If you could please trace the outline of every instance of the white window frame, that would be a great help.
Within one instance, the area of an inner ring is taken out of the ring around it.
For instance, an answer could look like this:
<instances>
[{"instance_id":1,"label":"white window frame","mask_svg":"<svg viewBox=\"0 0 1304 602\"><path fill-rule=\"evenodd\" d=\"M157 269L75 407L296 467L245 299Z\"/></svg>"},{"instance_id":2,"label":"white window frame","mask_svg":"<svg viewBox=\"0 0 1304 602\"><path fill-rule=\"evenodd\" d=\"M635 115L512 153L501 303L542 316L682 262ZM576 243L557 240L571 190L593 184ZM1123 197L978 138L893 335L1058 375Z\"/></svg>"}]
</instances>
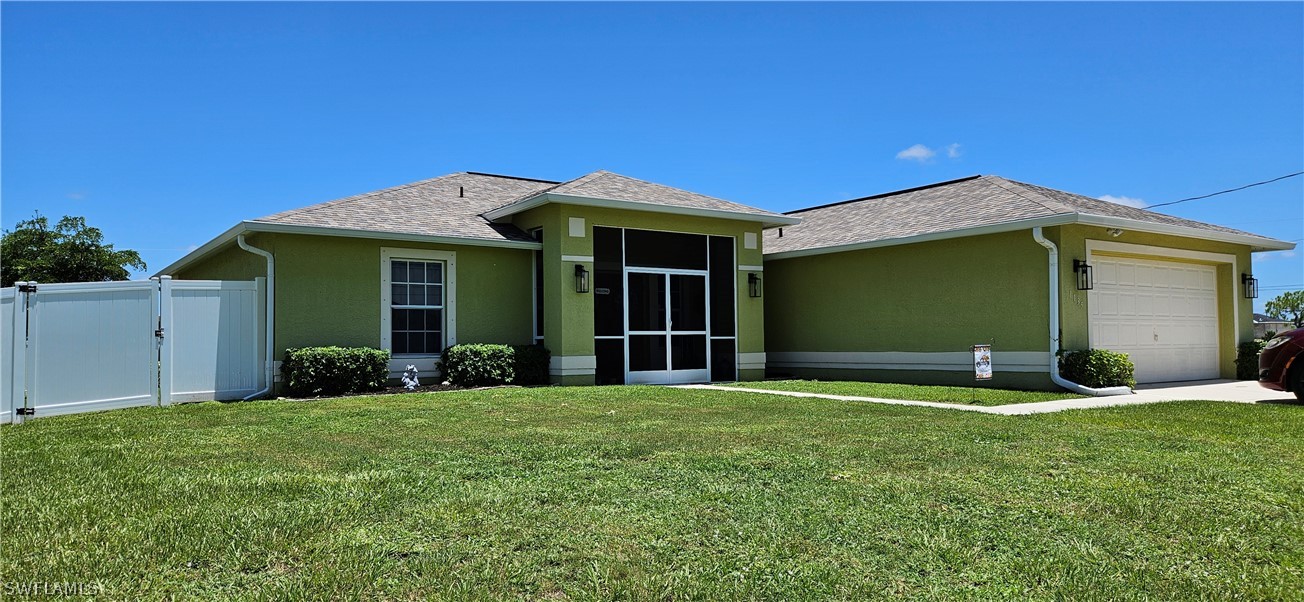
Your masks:
<instances>
[{"instance_id":1,"label":"white window frame","mask_svg":"<svg viewBox=\"0 0 1304 602\"><path fill-rule=\"evenodd\" d=\"M456 345L456 252L406 248L382 247L380 254L381 287L381 348L392 352L391 303L392 260L436 261L444 263L444 347ZM403 372L408 364L419 362L419 373L424 376L436 375L433 365L423 360L437 360L440 356L439 352L434 354L405 354L401 356L391 357L389 368L392 377Z\"/></svg>"}]
</instances>

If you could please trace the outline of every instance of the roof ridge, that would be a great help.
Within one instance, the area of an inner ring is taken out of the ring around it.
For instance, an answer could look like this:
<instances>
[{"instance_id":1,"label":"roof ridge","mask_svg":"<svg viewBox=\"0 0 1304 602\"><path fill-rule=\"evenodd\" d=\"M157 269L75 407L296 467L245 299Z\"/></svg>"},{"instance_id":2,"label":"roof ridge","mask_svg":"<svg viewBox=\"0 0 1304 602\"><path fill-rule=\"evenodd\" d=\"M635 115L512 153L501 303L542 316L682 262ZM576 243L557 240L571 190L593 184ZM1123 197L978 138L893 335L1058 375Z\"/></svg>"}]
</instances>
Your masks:
<instances>
[{"instance_id":1,"label":"roof ridge","mask_svg":"<svg viewBox=\"0 0 1304 602\"><path fill-rule=\"evenodd\" d=\"M777 215L781 214L769 210L742 204L726 199L665 184L650 181L606 170L599 170L586 175L601 176L614 176L646 185L668 190L680 192L714 201L747 207L766 214Z\"/></svg>"},{"instance_id":2,"label":"roof ridge","mask_svg":"<svg viewBox=\"0 0 1304 602\"><path fill-rule=\"evenodd\" d=\"M288 210L257 218L250 221L259 221L276 217L291 213L297 213L314 212L327 207L346 202L360 200L381 194L405 189L434 182L459 175L467 174L469 172L455 172L436 177L355 195L330 200L295 209Z\"/></svg>"},{"instance_id":3,"label":"roof ridge","mask_svg":"<svg viewBox=\"0 0 1304 602\"><path fill-rule=\"evenodd\" d=\"M1143 207L1133 207L1125 205L1119 205L1123 207L1152 215L1175 219L1183 220L1195 223L1203 223L1167 213L1152 211ZM1094 203L1109 203L1111 202L1073 192L1060 190L1059 193L1081 198ZM1026 187L1038 190L1054 190L1047 187L1029 183L1010 180L1006 180ZM1100 215L1095 213L1085 213L1088 215ZM1218 226L1230 230L1236 230L1223 226ZM1217 226L1217 224L1207 224Z\"/></svg>"},{"instance_id":4,"label":"roof ridge","mask_svg":"<svg viewBox=\"0 0 1304 602\"><path fill-rule=\"evenodd\" d=\"M1030 197L1011 186L1005 184L1017 184L1022 187L1036 187L1025 183L1006 179L1000 176L993 175L991 176L984 176L984 180L990 179L991 183L1009 192L1039 205L1055 214L1072 214L1079 213L1075 208L1067 206L1040 192L1034 189L1030 191L1037 196L1043 198L1044 202Z\"/></svg>"},{"instance_id":5,"label":"roof ridge","mask_svg":"<svg viewBox=\"0 0 1304 602\"><path fill-rule=\"evenodd\" d=\"M563 185L570 183L600 172L595 171L570 180L560 182L556 182L552 185L539 190L529 192L525 194L515 198L508 202L480 213L478 216L489 221L484 215L502 209L534 197L551 191Z\"/></svg>"},{"instance_id":6,"label":"roof ridge","mask_svg":"<svg viewBox=\"0 0 1304 602\"><path fill-rule=\"evenodd\" d=\"M465 172L457 172L472 175L501 178L508 179L528 181L555 184L561 183L557 181L525 177L491 173L485 172L467 171Z\"/></svg>"},{"instance_id":7,"label":"roof ridge","mask_svg":"<svg viewBox=\"0 0 1304 602\"><path fill-rule=\"evenodd\" d=\"M980 174L971 176L904 189L862 197L793 210L782 212L785 215L804 212L863 201L910 193L914 192L938 187L972 180L984 177Z\"/></svg>"}]
</instances>

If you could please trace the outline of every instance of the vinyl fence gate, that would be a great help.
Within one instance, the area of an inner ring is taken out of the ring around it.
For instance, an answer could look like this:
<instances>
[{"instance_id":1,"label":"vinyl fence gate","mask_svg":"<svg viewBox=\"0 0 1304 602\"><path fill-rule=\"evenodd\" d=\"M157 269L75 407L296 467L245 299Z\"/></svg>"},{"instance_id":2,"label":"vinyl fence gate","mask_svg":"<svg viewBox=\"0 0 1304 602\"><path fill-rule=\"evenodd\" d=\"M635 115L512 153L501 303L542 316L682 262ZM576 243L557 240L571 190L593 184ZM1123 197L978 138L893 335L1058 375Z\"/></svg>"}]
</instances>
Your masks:
<instances>
[{"instance_id":1,"label":"vinyl fence gate","mask_svg":"<svg viewBox=\"0 0 1304 602\"><path fill-rule=\"evenodd\" d=\"M241 399L265 388L265 278L248 281L186 281L163 277L146 281L54 284L21 283L0 292L0 422L18 422L26 418L137 406L164 405L184 401Z\"/></svg>"}]
</instances>

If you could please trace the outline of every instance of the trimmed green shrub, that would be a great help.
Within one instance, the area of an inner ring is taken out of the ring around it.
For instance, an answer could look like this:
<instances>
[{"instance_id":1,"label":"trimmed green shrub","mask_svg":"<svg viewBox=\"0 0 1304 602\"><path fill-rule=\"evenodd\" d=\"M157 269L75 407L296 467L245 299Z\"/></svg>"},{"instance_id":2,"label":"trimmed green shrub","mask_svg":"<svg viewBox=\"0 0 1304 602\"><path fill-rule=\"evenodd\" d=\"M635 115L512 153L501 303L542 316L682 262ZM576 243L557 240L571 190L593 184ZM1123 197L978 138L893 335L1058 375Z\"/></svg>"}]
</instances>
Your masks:
<instances>
[{"instance_id":1,"label":"trimmed green shrub","mask_svg":"<svg viewBox=\"0 0 1304 602\"><path fill-rule=\"evenodd\" d=\"M1266 340L1255 340L1239 344L1235 362L1237 380L1258 380L1259 356L1266 344Z\"/></svg>"},{"instance_id":2,"label":"trimmed green shrub","mask_svg":"<svg viewBox=\"0 0 1304 602\"><path fill-rule=\"evenodd\" d=\"M550 352L541 346L531 345L510 346L499 344L460 344L444 349L437 367L445 380L456 386L483 386L509 384L531 385L548 383Z\"/></svg>"},{"instance_id":3,"label":"trimmed green shrub","mask_svg":"<svg viewBox=\"0 0 1304 602\"><path fill-rule=\"evenodd\" d=\"M514 383L521 385L543 385L549 383L550 351L540 345L520 345L512 347L514 354Z\"/></svg>"},{"instance_id":4,"label":"trimmed green shrub","mask_svg":"<svg viewBox=\"0 0 1304 602\"><path fill-rule=\"evenodd\" d=\"M357 347L348 348L332 346L288 349L281 367L281 371L289 393L295 396L316 396L337 395L378 390L385 386L388 376L389 351L371 348Z\"/></svg>"},{"instance_id":5,"label":"trimmed green shrub","mask_svg":"<svg viewBox=\"0 0 1304 602\"><path fill-rule=\"evenodd\" d=\"M445 380L456 386L479 386L508 384L514 381L514 354L511 346L498 344L458 344L445 349L441 355L438 365L439 370Z\"/></svg>"},{"instance_id":6,"label":"trimmed green shrub","mask_svg":"<svg viewBox=\"0 0 1304 602\"><path fill-rule=\"evenodd\" d=\"M1091 388L1099 388L1119 386L1135 387L1135 367L1126 354L1100 349L1090 349L1063 353L1060 362L1060 372L1063 377L1069 380Z\"/></svg>"}]
</instances>

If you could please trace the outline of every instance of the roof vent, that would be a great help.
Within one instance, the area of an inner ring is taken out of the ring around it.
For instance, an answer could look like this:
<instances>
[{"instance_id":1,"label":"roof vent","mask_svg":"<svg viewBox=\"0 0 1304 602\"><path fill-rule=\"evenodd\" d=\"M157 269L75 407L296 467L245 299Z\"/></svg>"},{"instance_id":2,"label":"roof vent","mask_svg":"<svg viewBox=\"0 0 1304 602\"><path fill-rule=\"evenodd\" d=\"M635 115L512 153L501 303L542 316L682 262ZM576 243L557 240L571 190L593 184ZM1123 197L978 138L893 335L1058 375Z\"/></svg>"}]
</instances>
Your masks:
<instances>
[{"instance_id":1,"label":"roof vent","mask_svg":"<svg viewBox=\"0 0 1304 602\"><path fill-rule=\"evenodd\" d=\"M459 186L459 198L463 198L464 196L464 187Z\"/></svg>"}]
</instances>

